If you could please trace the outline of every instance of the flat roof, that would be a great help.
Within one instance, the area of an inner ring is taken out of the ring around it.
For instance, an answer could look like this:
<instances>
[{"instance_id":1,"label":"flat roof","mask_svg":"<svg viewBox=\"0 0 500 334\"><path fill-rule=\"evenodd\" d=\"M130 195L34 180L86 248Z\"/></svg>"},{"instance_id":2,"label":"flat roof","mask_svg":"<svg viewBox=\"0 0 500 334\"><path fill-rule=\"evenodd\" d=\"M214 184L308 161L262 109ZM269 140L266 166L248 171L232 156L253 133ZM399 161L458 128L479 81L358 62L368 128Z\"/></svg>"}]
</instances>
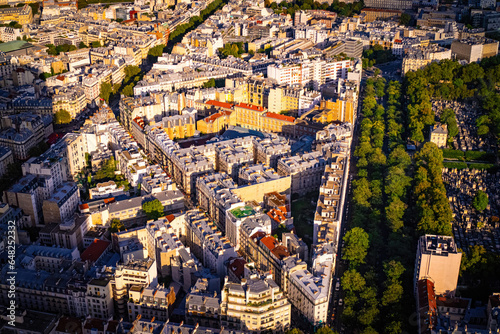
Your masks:
<instances>
[{"instance_id":1,"label":"flat roof","mask_svg":"<svg viewBox=\"0 0 500 334\"><path fill-rule=\"evenodd\" d=\"M21 41L15 40L17 41L13 41L0 44L0 51L6 53L29 48L34 47L34 45L25 41Z\"/></svg>"}]
</instances>

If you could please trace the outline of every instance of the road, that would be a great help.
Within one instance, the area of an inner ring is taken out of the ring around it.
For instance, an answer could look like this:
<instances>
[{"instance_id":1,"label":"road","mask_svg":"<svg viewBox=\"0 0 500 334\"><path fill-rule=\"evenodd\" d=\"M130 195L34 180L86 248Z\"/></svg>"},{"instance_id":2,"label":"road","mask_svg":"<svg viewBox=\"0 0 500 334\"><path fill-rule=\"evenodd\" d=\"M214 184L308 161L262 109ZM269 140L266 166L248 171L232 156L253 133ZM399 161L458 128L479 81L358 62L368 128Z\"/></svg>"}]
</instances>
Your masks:
<instances>
[{"instance_id":1,"label":"road","mask_svg":"<svg viewBox=\"0 0 500 334\"><path fill-rule=\"evenodd\" d=\"M357 147L359 139L359 119L362 107L361 99L360 98L358 105L355 125L353 131L353 139L350 152L349 174L347 184L346 197L344 205L343 216L341 222L339 243L338 247L335 272L334 280L332 284L333 293L331 295L331 299L329 303L330 314L332 314L332 317L328 319L330 327L343 334L345 331L340 320L340 316L343 309L343 305L339 305L339 300L344 298L342 290L336 291L335 287L337 282L339 282L344 272L347 268L345 264L341 259L342 256L343 238L348 227L351 215L352 180L356 178L357 172L356 165L353 158L355 149ZM365 75L365 71L363 71L363 75L362 82L360 86L360 96L362 95L364 88L364 83L369 75L373 74L373 71L369 71Z\"/></svg>"}]
</instances>

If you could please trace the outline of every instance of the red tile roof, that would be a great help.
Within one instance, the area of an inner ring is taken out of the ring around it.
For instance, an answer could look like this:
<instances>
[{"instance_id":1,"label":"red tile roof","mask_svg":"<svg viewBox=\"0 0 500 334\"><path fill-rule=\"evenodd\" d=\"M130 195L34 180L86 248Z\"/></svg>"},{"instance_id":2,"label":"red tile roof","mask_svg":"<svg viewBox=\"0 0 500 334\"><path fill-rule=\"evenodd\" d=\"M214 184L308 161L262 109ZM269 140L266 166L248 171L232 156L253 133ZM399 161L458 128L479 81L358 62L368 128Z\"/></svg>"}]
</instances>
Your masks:
<instances>
[{"instance_id":1,"label":"red tile roof","mask_svg":"<svg viewBox=\"0 0 500 334\"><path fill-rule=\"evenodd\" d=\"M223 111L213 114L205 118L204 121L207 123L212 123L217 119L223 116L227 116L231 114L231 112L229 111L223 110Z\"/></svg>"},{"instance_id":2,"label":"red tile roof","mask_svg":"<svg viewBox=\"0 0 500 334\"><path fill-rule=\"evenodd\" d=\"M284 121L291 122L293 123L295 120L295 118L291 116L287 116L270 112L267 112L265 116L268 117Z\"/></svg>"},{"instance_id":3,"label":"red tile roof","mask_svg":"<svg viewBox=\"0 0 500 334\"><path fill-rule=\"evenodd\" d=\"M290 254L285 246L281 245L280 245L276 247L271 251L279 260L281 260L289 256L290 256Z\"/></svg>"},{"instance_id":4,"label":"red tile roof","mask_svg":"<svg viewBox=\"0 0 500 334\"><path fill-rule=\"evenodd\" d=\"M111 243L108 241L101 240L97 239L95 239L91 245L81 254L81 260L84 261L96 262L99 258L110 245Z\"/></svg>"},{"instance_id":5,"label":"red tile roof","mask_svg":"<svg viewBox=\"0 0 500 334\"><path fill-rule=\"evenodd\" d=\"M233 105L234 104L223 102L222 102L214 100L210 100L206 102L205 103L205 104L212 105L216 107L226 108L227 109L231 109Z\"/></svg>"},{"instance_id":6,"label":"red tile roof","mask_svg":"<svg viewBox=\"0 0 500 334\"><path fill-rule=\"evenodd\" d=\"M247 262L243 259L236 258L238 259L234 259L229 265L229 269L233 272L236 277L241 278L243 277L244 271L244 267Z\"/></svg>"},{"instance_id":7,"label":"red tile roof","mask_svg":"<svg viewBox=\"0 0 500 334\"><path fill-rule=\"evenodd\" d=\"M172 222L175 218L175 216L171 214L169 216L168 214L165 218L170 222Z\"/></svg>"},{"instance_id":8,"label":"red tile roof","mask_svg":"<svg viewBox=\"0 0 500 334\"><path fill-rule=\"evenodd\" d=\"M238 107L252 110L259 111L263 111L266 109L261 106L259 106L243 103L239 103L239 104L235 106Z\"/></svg>"},{"instance_id":9,"label":"red tile roof","mask_svg":"<svg viewBox=\"0 0 500 334\"><path fill-rule=\"evenodd\" d=\"M254 233L250 238L255 241L256 241L265 236L266 236L266 233L261 231L257 231L259 232Z\"/></svg>"},{"instance_id":10,"label":"red tile roof","mask_svg":"<svg viewBox=\"0 0 500 334\"><path fill-rule=\"evenodd\" d=\"M261 243L265 245L268 249L272 251L277 245L278 247L278 242L274 237L267 235L261 239Z\"/></svg>"}]
</instances>

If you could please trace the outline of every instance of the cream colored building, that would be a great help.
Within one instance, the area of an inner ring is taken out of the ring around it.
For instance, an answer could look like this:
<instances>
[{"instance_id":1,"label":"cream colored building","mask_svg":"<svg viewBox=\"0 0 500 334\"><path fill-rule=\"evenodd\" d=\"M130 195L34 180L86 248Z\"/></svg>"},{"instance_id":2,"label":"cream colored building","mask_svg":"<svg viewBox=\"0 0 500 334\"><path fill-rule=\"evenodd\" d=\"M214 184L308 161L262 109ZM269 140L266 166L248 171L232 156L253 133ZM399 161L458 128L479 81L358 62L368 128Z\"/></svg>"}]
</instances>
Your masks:
<instances>
[{"instance_id":1,"label":"cream colored building","mask_svg":"<svg viewBox=\"0 0 500 334\"><path fill-rule=\"evenodd\" d=\"M110 280L106 279L94 279L88 283L87 288L86 301L87 305L88 313L92 318L103 319L107 319L113 316L114 312L113 292L112 288L112 284Z\"/></svg>"},{"instance_id":2,"label":"cream colored building","mask_svg":"<svg viewBox=\"0 0 500 334\"><path fill-rule=\"evenodd\" d=\"M430 127L430 136L429 141L435 143L439 148L443 148L446 147L447 143L448 134L447 125L445 124L438 123Z\"/></svg>"},{"instance_id":3,"label":"cream colored building","mask_svg":"<svg viewBox=\"0 0 500 334\"><path fill-rule=\"evenodd\" d=\"M457 250L457 246L452 236L430 235L425 235L420 237L417 247L417 253L415 265L414 287L416 293L417 282L422 279L429 279L434 282L435 290L435 295L447 295L454 296L456 290L462 257L462 253Z\"/></svg>"},{"instance_id":4,"label":"cream colored building","mask_svg":"<svg viewBox=\"0 0 500 334\"><path fill-rule=\"evenodd\" d=\"M245 167L240 170L238 177L238 182L240 185L237 189L232 189L233 194L237 195L242 201L255 201L259 203L263 203L264 194L274 192L290 194L291 188L291 176L281 176L272 168L267 165L262 164L258 164Z\"/></svg>"},{"instance_id":5,"label":"cream colored building","mask_svg":"<svg viewBox=\"0 0 500 334\"><path fill-rule=\"evenodd\" d=\"M222 291L221 318L221 325L227 328L234 328L253 333L269 332L278 333L284 332L290 327L291 311L291 305L278 286L271 278L271 274L265 277L258 277L256 274L247 279L243 279L241 283L236 283L226 282Z\"/></svg>"}]
</instances>

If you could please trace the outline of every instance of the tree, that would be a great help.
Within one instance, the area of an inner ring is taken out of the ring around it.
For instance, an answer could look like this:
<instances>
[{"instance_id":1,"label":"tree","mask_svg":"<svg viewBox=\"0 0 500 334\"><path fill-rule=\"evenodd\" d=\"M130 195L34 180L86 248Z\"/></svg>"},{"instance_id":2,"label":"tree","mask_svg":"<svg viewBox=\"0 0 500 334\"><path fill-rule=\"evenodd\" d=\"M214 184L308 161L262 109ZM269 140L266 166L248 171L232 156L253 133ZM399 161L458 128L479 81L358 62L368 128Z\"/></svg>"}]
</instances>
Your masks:
<instances>
[{"instance_id":1,"label":"tree","mask_svg":"<svg viewBox=\"0 0 500 334\"><path fill-rule=\"evenodd\" d=\"M112 92L112 87L110 83L104 82L102 84L101 82L100 93L100 97L106 101L106 103L109 103L109 99Z\"/></svg>"},{"instance_id":2,"label":"tree","mask_svg":"<svg viewBox=\"0 0 500 334\"><path fill-rule=\"evenodd\" d=\"M162 56L163 55L163 51L165 47L165 45L163 44L161 44L149 49L148 54L149 56L158 57Z\"/></svg>"},{"instance_id":3,"label":"tree","mask_svg":"<svg viewBox=\"0 0 500 334\"><path fill-rule=\"evenodd\" d=\"M150 219L156 220L161 217L164 216L164 208L162 204L158 199L154 199L154 200L143 203L142 208L142 209L146 215L148 220L152 220Z\"/></svg>"},{"instance_id":4,"label":"tree","mask_svg":"<svg viewBox=\"0 0 500 334\"><path fill-rule=\"evenodd\" d=\"M411 20L411 15L410 15L406 13L402 13L401 17L400 18L399 23L402 25L408 26Z\"/></svg>"},{"instance_id":5,"label":"tree","mask_svg":"<svg viewBox=\"0 0 500 334\"><path fill-rule=\"evenodd\" d=\"M381 302L383 306L388 306L386 305L394 304L400 301L403 294L403 288L399 282L393 282L389 284L388 284L386 289L383 293L382 299Z\"/></svg>"},{"instance_id":6,"label":"tree","mask_svg":"<svg viewBox=\"0 0 500 334\"><path fill-rule=\"evenodd\" d=\"M216 86L215 81L215 79L211 78L211 79L204 83L202 87L203 88L212 88Z\"/></svg>"},{"instance_id":7,"label":"tree","mask_svg":"<svg viewBox=\"0 0 500 334\"><path fill-rule=\"evenodd\" d=\"M401 277L405 270L405 268L401 262L393 260L386 262L384 262L383 267L384 273L385 273L388 280L393 281L397 281Z\"/></svg>"},{"instance_id":8,"label":"tree","mask_svg":"<svg viewBox=\"0 0 500 334\"><path fill-rule=\"evenodd\" d=\"M451 109L444 109L440 119L442 123L447 124L448 134L448 138L449 140L454 137L458 135L459 131L457 123L456 118L455 112Z\"/></svg>"},{"instance_id":9,"label":"tree","mask_svg":"<svg viewBox=\"0 0 500 334\"><path fill-rule=\"evenodd\" d=\"M389 226L393 232L398 232L404 227L403 218L407 205L402 201L401 201L399 197L392 197L391 200L385 210L386 216L387 221Z\"/></svg>"},{"instance_id":10,"label":"tree","mask_svg":"<svg viewBox=\"0 0 500 334\"><path fill-rule=\"evenodd\" d=\"M379 76L381 72L379 68L376 68L374 71L374 75L375 77Z\"/></svg>"},{"instance_id":11,"label":"tree","mask_svg":"<svg viewBox=\"0 0 500 334\"><path fill-rule=\"evenodd\" d=\"M300 329L294 328L289 330L285 333L288 334L304 334Z\"/></svg>"},{"instance_id":12,"label":"tree","mask_svg":"<svg viewBox=\"0 0 500 334\"><path fill-rule=\"evenodd\" d=\"M366 281L364 277L357 271L355 269L352 269L345 271L341 279L342 289L349 292L359 292L364 290L366 285Z\"/></svg>"},{"instance_id":13,"label":"tree","mask_svg":"<svg viewBox=\"0 0 500 334\"><path fill-rule=\"evenodd\" d=\"M337 332L333 331L330 327L326 326L324 326L320 328L314 333L319 334L337 334Z\"/></svg>"},{"instance_id":14,"label":"tree","mask_svg":"<svg viewBox=\"0 0 500 334\"><path fill-rule=\"evenodd\" d=\"M78 48L80 49L84 48L88 48L88 46L82 41L81 43L80 41Z\"/></svg>"},{"instance_id":15,"label":"tree","mask_svg":"<svg viewBox=\"0 0 500 334\"><path fill-rule=\"evenodd\" d=\"M67 124L71 122L72 118L68 111L61 109L54 114L54 123L59 124Z\"/></svg>"},{"instance_id":16,"label":"tree","mask_svg":"<svg viewBox=\"0 0 500 334\"><path fill-rule=\"evenodd\" d=\"M355 227L346 233L343 240L345 241L345 246L343 250L343 258L349 261L351 265L355 267L363 263L367 254L367 251L369 247L369 236L362 227Z\"/></svg>"},{"instance_id":17,"label":"tree","mask_svg":"<svg viewBox=\"0 0 500 334\"><path fill-rule=\"evenodd\" d=\"M98 41L93 41L92 43L91 41L91 46L92 48L96 48L101 47L101 43Z\"/></svg>"},{"instance_id":18,"label":"tree","mask_svg":"<svg viewBox=\"0 0 500 334\"><path fill-rule=\"evenodd\" d=\"M119 231L123 231L125 228L124 224L119 220L119 219L116 218L112 219L109 230L115 233Z\"/></svg>"},{"instance_id":19,"label":"tree","mask_svg":"<svg viewBox=\"0 0 500 334\"><path fill-rule=\"evenodd\" d=\"M125 76L124 81L127 82L131 81L132 78L139 75L141 73L141 69L137 66L131 65L127 66L124 68Z\"/></svg>"},{"instance_id":20,"label":"tree","mask_svg":"<svg viewBox=\"0 0 500 334\"><path fill-rule=\"evenodd\" d=\"M114 158L112 156L110 159L106 160L99 170L97 172L94 178L96 181L114 179L115 177L116 166L116 162Z\"/></svg>"},{"instance_id":21,"label":"tree","mask_svg":"<svg viewBox=\"0 0 500 334\"><path fill-rule=\"evenodd\" d=\"M122 91L122 94L126 96L132 96L134 95L133 86L135 85L131 84L129 84L125 86Z\"/></svg>"},{"instance_id":22,"label":"tree","mask_svg":"<svg viewBox=\"0 0 500 334\"><path fill-rule=\"evenodd\" d=\"M476 210L481 212L485 210L489 203L489 199L487 194L481 190L479 190L476 194L473 200L473 206Z\"/></svg>"}]
</instances>

